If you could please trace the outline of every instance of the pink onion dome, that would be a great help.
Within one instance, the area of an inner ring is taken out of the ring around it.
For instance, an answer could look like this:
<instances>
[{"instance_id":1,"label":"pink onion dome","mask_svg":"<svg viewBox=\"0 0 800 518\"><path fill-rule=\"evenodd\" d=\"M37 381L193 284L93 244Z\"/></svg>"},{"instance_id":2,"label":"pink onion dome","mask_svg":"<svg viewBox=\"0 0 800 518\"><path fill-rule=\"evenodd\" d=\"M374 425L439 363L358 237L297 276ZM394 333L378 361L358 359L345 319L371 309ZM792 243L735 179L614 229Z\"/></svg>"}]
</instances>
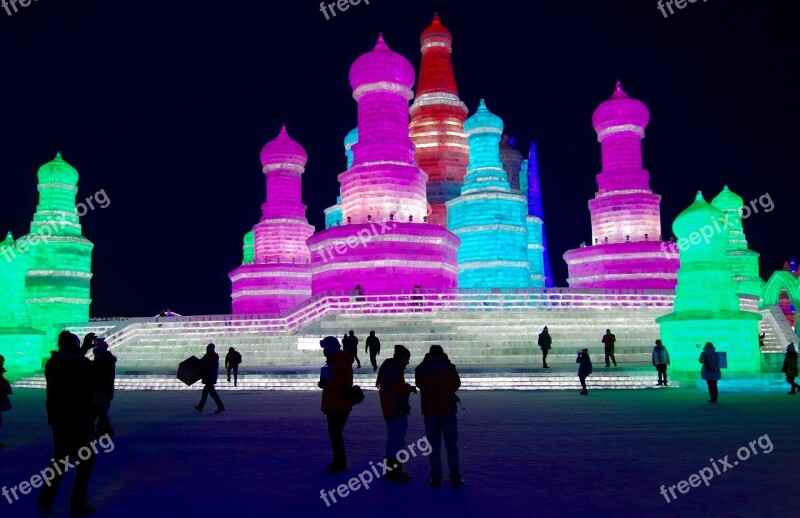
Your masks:
<instances>
[{"instance_id":1,"label":"pink onion dome","mask_svg":"<svg viewBox=\"0 0 800 518\"><path fill-rule=\"evenodd\" d=\"M350 85L354 90L361 86L371 84L384 82L393 84L410 89L415 81L415 70L409 61L401 55L390 50L386 44L381 33L373 50L358 57L351 67L349 73Z\"/></svg>"},{"instance_id":2,"label":"pink onion dome","mask_svg":"<svg viewBox=\"0 0 800 518\"><path fill-rule=\"evenodd\" d=\"M270 164L290 164L304 167L307 161L307 154L302 146L290 137L284 124L281 130L277 137L265 144L260 153L260 159L263 166Z\"/></svg>"},{"instance_id":3,"label":"pink onion dome","mask_svg":"<svg viewBox=\"0 0 800 518\"><path fill-rule=\"evenodd\" d=\"M622 88L621 82L617 81L615 89L610 99L600 104L592 116L592 123L595 129L598 134L611 127L633 126L639 129L644 137L644 129L649 121L649 111L644 103L627 95Z\"/></svg>"}]
</instances>

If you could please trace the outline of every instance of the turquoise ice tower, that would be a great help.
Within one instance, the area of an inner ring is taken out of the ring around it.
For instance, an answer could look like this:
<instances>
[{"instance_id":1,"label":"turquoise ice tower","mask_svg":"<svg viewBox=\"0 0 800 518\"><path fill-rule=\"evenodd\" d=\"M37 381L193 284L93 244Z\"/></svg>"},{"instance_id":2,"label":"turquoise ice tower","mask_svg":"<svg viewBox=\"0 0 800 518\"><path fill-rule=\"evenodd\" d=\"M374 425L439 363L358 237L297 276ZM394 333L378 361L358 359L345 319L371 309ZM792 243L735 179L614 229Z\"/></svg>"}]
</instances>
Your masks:
<instances>
[{"instance_id":1,"label":"turquoise ice tower","mask_svg":"<svg viewBox=\"0 0 800 518\"><path fill-rule=\"evenodd\" d=\"M724 223L728 228L729 239L727 249L727 255L728 263L733 275L733 280L736 287L736 292L761 298L764 284L759 275L759 253L748 249L748 244L744 233L741 216L744 203L742 198L733 192L725 185L722 191L712 200L711 204L725 213L725 219Z\"/></svg>"},{"instance_id":2,"label":"turquoise ice tower","mask_svg":"<svg viewBox=\"0 0 800 518\"><path fill-rule=\"evenodd\" d=\"M290 137L283 125L278 136L264 145L260 155L262 170L266 177L266 201L262 206L262 218L245 236L243 247L243 264L228 274L232 284L232 313L237 314L277 314L311 297L310 252L305 242L313 233L313 228L308 222L305 215L306 206L302 202L301 178L308 158L304 148Z\"/></svg>"},{"instance_id":3,"label":"turquoise ice tower","mask_svg":"<svg viewBox=\"0 0 800 518\"><path fill-rule=\"evenodd\" d=\"M712 342L718 351L727 353L727 372L748 373L760 371L760 356L758 337L760 314L740 310L740 303L727 254L729 242L728 228L724 225L725 213L705 201L702 193L698 192L694 203L678 215L673 224L673 230L678 239L678 246L680 250L680 267L677 273L676 295L673 312L656 319L661 331L661 338L669 350L674 370L685 372L699 370L698 358L705 342Z\"/></svg>"},{"instance_id":4,"label":"turquoise ice tower","mask_svg":"<svg viewBox=\"0 0 800 518\"><path fill-rule=\"evenodd\" d=\"M491 113L481 99L479 108L473 116L466 120L464 127L469 140L469 164L460 196L447 202L449 230L461 238L461 245L458 250L459 288L528 288L531 283L526 220L527 214L526 198L521 194L513 192L501 162L499 144L503 129L503 122L499 117Z\"/></svg>"},{"instance_id":5,"label":"turquoise ice tower","mask_svg":"<svg viewBox=\"0 0 800 518\"><path fill-rule=\"evenodd\" d=\"M30 228L30 233L19 240L29 244L30 265L25 278L26 300L32 326L47 333L46 346L41 352L41 357L55 345L57 336L65 324L89 321L92 243L83 236L76 205L79 172L57 153L55 158L41 166L38 172L39 201Z\"/></svg>"},{"instance_id":6,"label":"turquoise ice tower","mask_svg":"<svg viewBox=\"0 0 800 518\"><path fill-rule=\"evenodd\" d=\"M0 261L0 350L7 358L6 368L15 378L17 373L34 371L41 368L42 352L45 346L45 332L31 327L32 323L28 311L25 286L26 276L31 264L31 256L29 251L23 252L9 231L5 240L0 243L0 253L3 257Z\"/></svg>"},{"instance_id":7,"label":"turquoise ice tower","mask_svg":"<svg viewBox=\"0 0 800 518\"><path fill-rule=\"evenodd\" d=\"M325 229L335 226L338 226L342 224L342 207L341 205L342 199L341 195L338 195L336 204L324 210L325 218ZM344 140L344 145L347 162L347 169L351 169L354 158L352 147L358 140L358 128L353 128L346 136Z\"/></svg>"}]
</instances>

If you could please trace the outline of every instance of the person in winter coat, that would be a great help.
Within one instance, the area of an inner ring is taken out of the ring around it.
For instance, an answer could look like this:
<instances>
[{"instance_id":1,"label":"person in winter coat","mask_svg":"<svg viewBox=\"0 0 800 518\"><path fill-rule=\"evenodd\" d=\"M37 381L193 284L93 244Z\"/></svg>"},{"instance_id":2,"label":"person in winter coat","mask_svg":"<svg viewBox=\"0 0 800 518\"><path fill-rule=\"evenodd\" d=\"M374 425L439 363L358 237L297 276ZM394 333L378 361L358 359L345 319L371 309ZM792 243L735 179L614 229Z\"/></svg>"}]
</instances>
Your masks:
<instances>
[{"instance_id":1,"label":"person in winter coat","mask_svg":"<svg viewBox=\"0 0 800 518\"><path fill-rule=\"evenodd\" d=\"M242 362L242 355L231 346L225 358L225 367L227 374L227 382L231 382L231 373L233 370L234 378L234 386L236 387L238 383L238 372L239 366Z\"/></svg>"},{"instance_id":2,"label":"person in winter coat","mask_svg":"<svg viewBox=\"0 0 800 518\"><path fill-rule=\"evenodd\" d=\"M578 375L582 389L579 395L588 395L588 392L585 380L592 372L592 363L587 349L585 348L580 350L576 359L576 363L579 363Z\"/></svg>"},{"instance_id":3,"label":"person in winter coat","mask_svg":"<svg viewBox=\"0 0 800 518\"><path fill-rule=\"evenodd\" d=\"M377 372L378 367L377 362L377 356L380 352L380 346L381 346L379 338L376 336L375 331L370 331L370 335L366 338L366 346L365 350L370 356L370 361L373 367L373 371Z\"/></svg>"},{"instance_id":4,"label":"person in winter coat","mask_svg":"<svg viewBox=\"0 0 800 518\"><path fill-rule=\"evenodd\" d=\"M788 394L793 395L797 394L798 390L800 387L795 381L795 379L798 375L798 354L793 343L789 343L786 348L786 353L783 365L782 370L786 377L786 381L790 384L791 389Z\"/></svg>"},{"instance_id":5,"label":"person in winter coat","mask_svg":"<svg viewBox=\"0 0 800 518\"><path fill-rule=\"evenodd\" d=\"M342 348L346 351L352 355L357 363L357 368L360 369L361 367L360 359L358 357L358 345L359 341L353 330L350 330L348 334L345 335L342 341Z\"/></svg>"},{"instance_id":6,"label":"person in winter coat","mask_svg":"<svg viewBox=\"0 0 800 518\"><path fill-rule=\"evenodd\" d=\"M337 337L327 336L320 341L326 361L326 366L321 369L321 375L318 385L322 390L321 411L326 415L329 438L331 443L333 455L333 462L326 467L327 471L334 473L344 472L347 468L346 453L343 432L346 423L352 409L347 393L353 385L353 375L352 366L354 359L352 355L342 349Z\"/></svg>"},{"instance_id":7,"label":"person in winter coat","mask_svg":"<svg viewBox=\"0 0 800 518\"><path fill-rule=\"evenodd\" d=\"M109 413L111 404L114 397L115 371L117 359L108 349L108 344L103 340L98 340L94 353L94 365L96 370L97 382L97 411L98 415L97 426L97 431L98 435L108 434L110 438L115 436L114 430L110 422Z\"/></svg>"},{"instance_id":8,"label":"person in winter coat","mask_svg":"<svg viewBox=\"0 0 800 518\"><path fill-rule=\"evenodd\" d=\"M541 332L538 337L538 344L542 351L543 368L549 368L546 359L551 348L552 340L547 326L545 326Z\"/></svg>"},{"instance_id":9,"label":"person in winter coat","mask_svg":"<svg viewBox=\"0 0 800 518\"><path fill-rule=\"evenodd\" d=\"M615 358L615 344L616 338L614 334L610 332L610 329L606 329L606 334L602 337L601 341L604 345L605 359L605 366L610 368L610 359L616 368L617 364Z\"/></svg>"},{"instance_id":10,"label":"person in winter coat","mask_svg":"<svg viewBox=\"0 0 800 518\"><path fill-rule=\"evenodd\" d=\"M424 417L426 436L431 446L429 458L431 469L430 485L436 488L440 487L442 478L441 441L444 436L451 487L463 487L463 481L460 471L459 449L457 445L458 431L456 414L458 398L456 392L461 386L460 376L440 345L432 345L422 361L415 370L415 382L420 391L422 412Z\"/></svg>"},{"instance_id":11,"label":"person in winter coat","mask_svg":"<svg viewBox=\"0 0 800 518\"><path fill-rule=\"evenodd\" d=\"M79 450L90 445L97 437L95 428L96 410L95 402L97 385L95 365L83 354L95 345L95 333L87 333L82 346L79 338L68 331L62 331L58 337L58 351L51 351L51 356L45 366L46 394L46 408L48 423L52 430L54 451L53 459L66 459L75 466L75 475L70 500L70 514L81 516L96 513L96 508L87 505L89 484L96 456L91 455L86 459L77 460ZM53 507L65 473L60 471L49 484L42 486L38 499L39 514L53 515Z\"/></svg>"},{"instance_id":12,"label":"person in winter coat","mask_svg":"<svg viewBox=\"0 0 800 518\"><path fill-rule=\"evenodd\" d=\"M397 458L397 453L406 446L405 438L408 427L408 416L410 412L409 398L411 393L417 393L417 389L404 381L404 371L410 360L410 351L402 345L397 344L394 348L394 356L385 360L379 369L376 384L379 390L382 413L386 423L387 433L386 453L387 479L391 481L404 482L411 482L411 477L403 471L402 464Z\"/></svg>"},{"instance_id":13,"label":"person in winter coat","mask_svg":"<svg viewBox=\"0 0 800 518\"><path fill-rule=\"evenodd\" d=\"M662 385L666 386L668 384L667 379L667 367L671 364L669 354L666 348L660 339L655 341L655 346L652 352L652 363L656 368L658 375L658 385Z\"/></svg>"},{"instance_id":14,"label":"person in winter coat","mask_svg":"<svg viewBox=\"0 0 800 518\"><path fill-rule=\"evenodd\" d=\"M708 402L716 403L718 399L718 388L717 384L721 377L721 373L719 357L712 342L707 342L702 353L700 354L699 361L702 365L701 370L701 378L705 380L708 386L708 390L710 398Z\"/></svg>"},{"instance_id":15,"label":"person in winter coat","mask_svg":"<svg viewBox=\"0 0 800 518\"><path fill-rule=\"evenodd\" d=\"M2 413L11 409L11 405L8 396L12 394L12 390L10 384L4 376L6 369L4 368L5 358L0 354L0 427L2 427L3 420ZM0 443L0 449L5 448L5 444Z\"/></svg>"},{"instance_id":16,"label":"person in winter coat","mask_svg":"<svg viewBox=\"0 0 800 518\"><path fill-rule=\"evenodd\" d=\"M207 347L206 354L201 358L202 366L202 382L204 386L202 393L200 403L194 407L198 412L202 412L208 397L210 395L217 407L215 414L219 414L223 412L225 408L215 389L215 385L218 379L219 361L219 356L215 351L215 344L211 343Z\"/></svg>"}]
</instances>

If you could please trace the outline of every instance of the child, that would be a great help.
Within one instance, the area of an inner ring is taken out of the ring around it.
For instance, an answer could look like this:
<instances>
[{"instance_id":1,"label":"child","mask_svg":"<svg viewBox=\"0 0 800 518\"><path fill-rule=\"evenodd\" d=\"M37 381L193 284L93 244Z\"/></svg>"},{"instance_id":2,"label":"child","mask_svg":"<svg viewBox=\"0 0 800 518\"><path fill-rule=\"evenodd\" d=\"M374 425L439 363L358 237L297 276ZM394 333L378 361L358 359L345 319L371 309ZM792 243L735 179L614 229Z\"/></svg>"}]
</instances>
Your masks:
<instances>
[{"instance_id":1,"label":"child","mask_svg":"<svg viewBox=\"0 0 800 518\"><path fill-rule=\"evenodd\" d=\"M5 378L3 374L7 371L4 367L5 358L0 354L0 428L2 425L2 413L12 409L8 396L12 394L10 383ZM5 444L0 443L0 449L5 448Z\"/></svg>"}]
</instances>

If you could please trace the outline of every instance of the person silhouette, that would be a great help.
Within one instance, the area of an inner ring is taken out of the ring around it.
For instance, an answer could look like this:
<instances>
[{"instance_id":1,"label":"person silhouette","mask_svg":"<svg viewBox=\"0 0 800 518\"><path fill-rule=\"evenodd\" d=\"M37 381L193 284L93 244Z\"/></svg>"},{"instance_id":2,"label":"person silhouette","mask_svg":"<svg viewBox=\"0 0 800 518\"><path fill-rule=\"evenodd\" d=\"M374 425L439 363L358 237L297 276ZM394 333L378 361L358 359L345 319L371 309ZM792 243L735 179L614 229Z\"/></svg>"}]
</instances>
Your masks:
<instances>
[{"instance_id":1,"label":"person silhouette","mask_svg":"<svg viewBox=\"0 0 800 518\"><path fill-rule=\"evenodd\" d=\"M378 367L377 362L377 356L380 352L381 345L379 339L376 335L374 330L369 332L370 333L366 340L365 346L365 352L370 355L370 361L374 372L377 372Z\"/></svg>"},{"instance_id":2,"label":"person silhouette","mask_svg":"<svg viewBox=\"0 0 800 518\"><path fill-rule=\"evenodd\" d=\"M208 397L210 395L217 407L215 414L219 414L223 412L225 408L215 389L215 385L218 379L219 361L219 356L215 351L215 344L211 343L207 347L205 355L201 358L202 366L202 382L204 386L202 393L200 403L194 407L198 412L202 412Z\"/></svg>"},{"instance_id":3,"label":"person silhouette","mask_svg":"<svg viewBox=\"0 0 800 518\"><path fill-rule=\"evenodd\" d=\"M239 366L242 362L242 356L234 347L230 347L228 352L225 358L225 367L227 374L227 382L231 382L231 371L234 375L234 386L236 387L238 383L238 372Z\"/></svg>"}]
</instances>

